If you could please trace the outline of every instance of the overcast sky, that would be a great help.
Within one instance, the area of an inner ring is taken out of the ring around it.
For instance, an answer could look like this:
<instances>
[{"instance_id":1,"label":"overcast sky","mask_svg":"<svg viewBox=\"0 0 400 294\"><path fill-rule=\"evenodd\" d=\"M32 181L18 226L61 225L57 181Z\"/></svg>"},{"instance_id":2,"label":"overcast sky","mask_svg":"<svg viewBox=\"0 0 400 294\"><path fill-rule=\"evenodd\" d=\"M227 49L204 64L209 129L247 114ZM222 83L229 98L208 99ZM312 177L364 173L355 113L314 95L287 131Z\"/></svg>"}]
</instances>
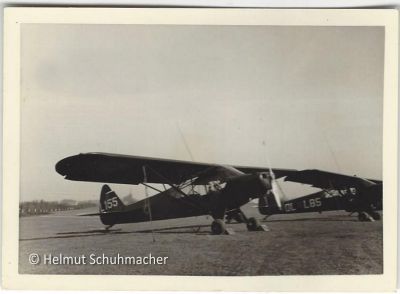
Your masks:
<instances>
[{"instance_id":1,"label":"overcast sky","mask_svg":"<svg viewBox=\"0 0 400 294\"><path fill-rule=\"evenodd\" d=\"M237 165L268 166L299 169L314 168L378 179L382 179L382 134L384 30L376 27L196 26L121 25L86 25L22 24L21 68L22 75L21 88L21 201L44 198L48 200L97 198L102 184L66 181L54 169L55 163L65 157L85 152L104 152L187 160L191 159L179 132L180 127L195 161ZM122 185L110 185L122 196L133 190L135 198L142 198L142 190ZM282 187L289 196L298 196L305 191L286 184Z\"/></svg>"}]
</instances>

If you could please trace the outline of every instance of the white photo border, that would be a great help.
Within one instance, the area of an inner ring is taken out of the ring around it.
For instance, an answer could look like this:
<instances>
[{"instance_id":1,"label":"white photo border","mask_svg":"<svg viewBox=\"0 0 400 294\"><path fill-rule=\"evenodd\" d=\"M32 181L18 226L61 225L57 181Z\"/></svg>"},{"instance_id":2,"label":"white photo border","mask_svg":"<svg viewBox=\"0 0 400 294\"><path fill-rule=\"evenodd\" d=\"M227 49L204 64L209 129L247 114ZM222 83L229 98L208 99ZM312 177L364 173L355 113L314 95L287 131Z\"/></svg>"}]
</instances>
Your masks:
<instances>
[{"instance_id":1,"label":"white photo border","mask_svg":"<svg viewBox=\"0 0 400 294\"><path fill-rule=\"evenodd\" d=\"M2 258L3 287L10 289L115 290L138 290L223 291L392 291L396 289L397 257L397 163L398 57L398 11L393 9L225 9L167 8L5 8L4 13L4 89L3 124L3 230ZM92 275L22 275L18 273L19 225L18 207L19 203L20 143L20 61L21 25L25 23L58 24L130 24L251 25L298 26L381 26L385 28L383 147L383 180L384 184L383 211L383 227L384 269L382 275L261 276L241 277L169 276Z\"/></svg>"}]
</instances>

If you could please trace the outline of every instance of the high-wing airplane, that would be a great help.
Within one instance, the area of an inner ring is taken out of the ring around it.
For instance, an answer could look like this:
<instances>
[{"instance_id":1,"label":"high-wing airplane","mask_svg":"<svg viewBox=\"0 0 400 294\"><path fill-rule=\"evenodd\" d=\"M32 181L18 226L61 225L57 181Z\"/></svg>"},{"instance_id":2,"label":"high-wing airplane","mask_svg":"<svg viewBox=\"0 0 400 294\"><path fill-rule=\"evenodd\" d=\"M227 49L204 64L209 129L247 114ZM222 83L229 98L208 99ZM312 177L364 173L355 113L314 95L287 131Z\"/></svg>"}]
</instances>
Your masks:
<instances>
[{"instance_id":1,"label":"high-wing airplane","mask_svg":"<svg viewBox=\"0 0 400 294\"><path fill-rule=\"evenodd\" d=\"M275 201L279 206L280 198L273 192L275 177L278 178L289 175L296 170L220 165L122 155L101 153L87 153L64 158L56 164L56 171L68 180L138 185L142 184L157 191L157 194L127 206L126 207L108 185L103 186L100 200L101 204L99 213L88 215L98 215L104 225L110 227L116 224L131 223L206 215L211 215L214 219L211 228L213 234L222 234L226 232L224 218L228 215L232 217L239 217L245 220L248 230L260 230L261 226L256 218L246 216L240 208L252 199L259 198L268 192L275 197ZM162 184L162 189L158 188L153 184Z\"/></svg>"},{"instance_id":2,"label":"high-wing airplane","mask_svg":"<svg viewBox=\"0 0 400 294\"><path fill-rule=\"evenodd\" d=\"M382 181L362 178L318 170L303 170L288 175L285 180L299 183L312 185L314 187L322 189L322 191L301 197L288 201L283 202L280 208L275 201L272 195L267 194L259 198L259 210L261 214L268 216L275 214L286 214L310 212L317 212L339 210L343 210L353 213L357 212L360 221L368 221L379 220L381 217L378 211L382 209L382 203L383 185Z\"/></svg>"}]
</instances>

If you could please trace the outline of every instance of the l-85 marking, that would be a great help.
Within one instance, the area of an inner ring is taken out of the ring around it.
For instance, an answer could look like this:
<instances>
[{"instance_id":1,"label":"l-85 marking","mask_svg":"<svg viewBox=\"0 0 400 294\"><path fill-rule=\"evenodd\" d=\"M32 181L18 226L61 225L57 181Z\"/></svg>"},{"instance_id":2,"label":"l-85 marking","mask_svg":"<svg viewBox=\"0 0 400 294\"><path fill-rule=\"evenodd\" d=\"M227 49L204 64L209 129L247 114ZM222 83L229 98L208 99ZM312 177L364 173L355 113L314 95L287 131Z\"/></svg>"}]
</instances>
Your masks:
<instances>
[{"instance_id":1,"label":"l-85 marking","mask_svg":"<svg viewBox=\"0 0 400 294\"><path fill-rule=\"evenodd\" d=\"M296 200L285 202L283 208L284 206L284 211L288 213L293 212L295 212L299 210L309 210L315 208L321 207L322 206L322 202L320 197L315 198L305 199L301 201L296 201Z\"/></svg>"},{"instance_id":2,"label":"l-85 marking","mask_svg":"<svg viewBox=\"0 0 400 294\"><path fill-rule=\"evenodd\" d=\"M317 197L319 198L315 198L307 199L303 200L303 208L306 209L317 207L322 207L321 198Z\"/></svg>"}]
</instances>

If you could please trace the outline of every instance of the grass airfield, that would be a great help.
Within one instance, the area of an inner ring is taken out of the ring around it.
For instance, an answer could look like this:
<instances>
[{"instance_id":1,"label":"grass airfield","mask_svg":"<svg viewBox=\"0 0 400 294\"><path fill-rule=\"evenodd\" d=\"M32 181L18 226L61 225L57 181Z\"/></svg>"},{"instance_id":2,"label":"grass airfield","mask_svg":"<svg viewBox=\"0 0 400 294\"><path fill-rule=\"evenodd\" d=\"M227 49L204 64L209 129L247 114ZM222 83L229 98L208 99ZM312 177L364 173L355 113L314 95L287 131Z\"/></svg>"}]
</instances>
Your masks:
<instances>
[{"instance_id":1,"label":"grass airfield","mask_svg":"<svg viewBox=\"0 0 400 294\"><path fill-rule=\"evenodd\" d=\"M382 220L371 223L358 221L356 215L352 216L343 211L319 213L310 213L270 216L264 224L268 226L269 232L249 232L244 224L231 223L226 226L234 230L235 235L210 235L211 217L197 217L132 224L115 225L110 231L106 232L98 217L80 217L75 214L93 212L93 208L84 210L67 211L43 216L20 217L19 274L84 274L137 275L214 275L218 276L257 275L324 275L381 274L383 270L383 251ZM91 254L111 256L148 256L148 255L168 257L166 265L89 265L46 265L42 263L33 266L29 262L29 256L33 252L42 255L87 256ZM262 218L255 207L250 204L242 208L247 215Z\"/></svg>"}]
</instances>

